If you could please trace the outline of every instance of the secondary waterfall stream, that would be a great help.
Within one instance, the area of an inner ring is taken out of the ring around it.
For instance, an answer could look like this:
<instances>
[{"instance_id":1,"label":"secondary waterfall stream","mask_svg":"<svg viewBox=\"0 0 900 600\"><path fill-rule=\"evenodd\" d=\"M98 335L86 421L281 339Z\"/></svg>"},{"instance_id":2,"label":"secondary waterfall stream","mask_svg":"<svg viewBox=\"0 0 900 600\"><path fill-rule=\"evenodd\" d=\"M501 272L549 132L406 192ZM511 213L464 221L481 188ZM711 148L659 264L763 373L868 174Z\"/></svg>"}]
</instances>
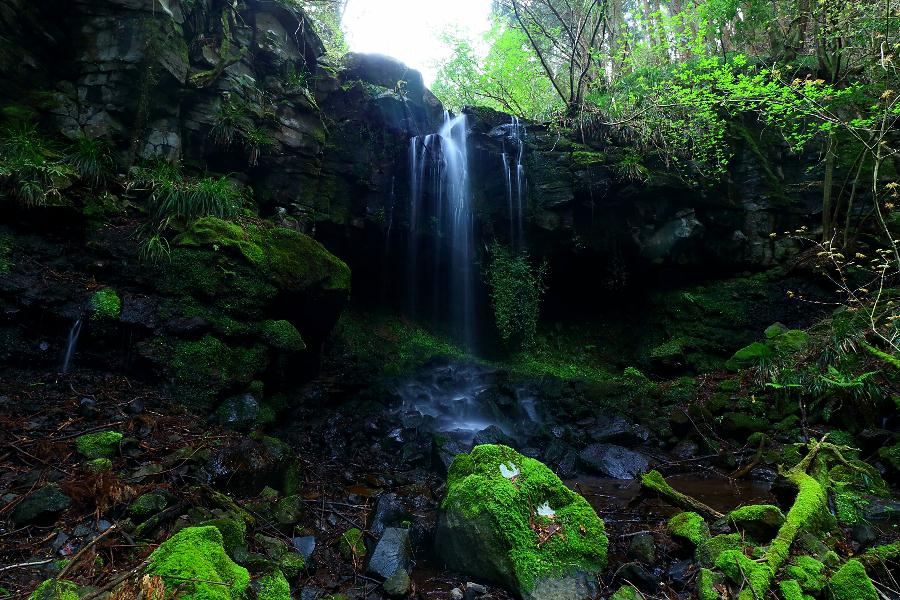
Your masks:
<instances>
[{"instance_id":1,"label":"secondary waterfall stream","mask_svg":"<svg viewBox=\"0 0 900 600\"><path fill-rule=\"evenodd\" d=\"M521 249L524 244L524 213L526 189L524 158L526 128L517 117L513 116L510 124L503 126L505 136L502 157L503 162L510 223L510 243L513 249Z\"/></svg>"},{"instance_id":2,"label":"secondary waterfall stream","mask_svg":"<svg viewBox=\"0 0 900 600\"><path fill-rule=\"evenodd\" d=\"M82 319L78 318L73 324L68 335L66 349L60 371L61 374L67 374L70 368L72 359L74 355L78 340L82 327Z\"/></svg>"},{"instance_id":3,"label":"secondary waterfall stream","mask_svg":"<svg viewBox=\"0 0 900 600\"><path fill-rule=\"evenodd\" d=\"M412 315L422 311L417 292L426 285L431 289L432 317L447 317L458 340L469 347L474 341L474 274L473 221L469 175L467 132L467 119L465 114L452 117L446 112L444 122L438 134L413 137L410 143L410 187L408 262L408 307ZM420 264L423 239L430 235L432 239L431 264Z\"/></svg>"}]
</instances>

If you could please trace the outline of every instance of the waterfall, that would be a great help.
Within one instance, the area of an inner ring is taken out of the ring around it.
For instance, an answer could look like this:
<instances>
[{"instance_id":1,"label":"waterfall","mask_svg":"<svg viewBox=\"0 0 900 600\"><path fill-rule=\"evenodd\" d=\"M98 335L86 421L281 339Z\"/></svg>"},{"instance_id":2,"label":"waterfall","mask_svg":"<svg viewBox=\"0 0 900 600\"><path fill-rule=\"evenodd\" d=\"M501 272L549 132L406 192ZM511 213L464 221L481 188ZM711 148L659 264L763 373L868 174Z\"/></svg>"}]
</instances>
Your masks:
<instances>
[{"instance_id":1,"label":"waterfall","mask_svg":"<svg viewBox=\"0 0 900 600\"><path fill-rule=\"evenodd\" d=\"M65 374L68 373L82 327L82 321L79 317L73 324L69 331L66 350L61 368L61 374Z\"/></svg>"},{"instance_id":2,"label":"waterfall","mask_svg":"<svg viewBox=\"0 0 900 600\"><path fill-rule=\"evenodd\" d=\"M417 304L418 289L424 279L428 278L432 296L432 312L435 317L447 316L455 333L461 341L470 345L474 331L474 319L473 220L469 177L466 115L452 117L445 111L444 123L437 134L416 137L411 140L409 153L410 183L408 262L408 308L413 315L421 308ZM433 263L429 265L420 265L419 256L423 234L433 235L432 255Z\"/></svg>"},{"instance_id":3,"label":"waterfall","mask_svg":"<svg viewBox=\"0 0 900 600\"><path fill-rule=\"evenodd\" d=\"M510 152L506 148L506 141L504 141L504 150L502 155L504 170L510 226L510 243L513 248L521 249L524 244L524 216L526 189L526 182L524 160L525 136L527 132L524 124L522 124L518 117L512 116L510 125L506 126L507 138L511 145Z\"/></svg>"}]
</instances>

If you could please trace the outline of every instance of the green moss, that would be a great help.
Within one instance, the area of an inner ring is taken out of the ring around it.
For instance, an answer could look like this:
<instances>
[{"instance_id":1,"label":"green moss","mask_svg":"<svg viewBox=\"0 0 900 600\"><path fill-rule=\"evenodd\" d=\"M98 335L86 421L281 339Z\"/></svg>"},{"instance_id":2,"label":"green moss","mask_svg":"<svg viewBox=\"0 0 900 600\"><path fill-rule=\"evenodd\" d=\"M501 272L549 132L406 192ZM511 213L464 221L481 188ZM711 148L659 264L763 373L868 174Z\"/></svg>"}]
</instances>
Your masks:
<instances>
[{"instance_id":1,"label":"green moss","mask_svg":"<svg viewBox=\"0 0 900 600\"><path fill-rule=\"evenodd\" d=\"M121 299L113 289L109 288L106 288L96 291L91 298L90 303L92 314L92 318L96 320L118 320L121 313L122 305Z\"/></svg>"},{"instance_id":2,"label":"green moss","mask_svg":"<svg viewBox=\"0 0 900 600\"><path fill-rule=\"evenodd\" d=\"M878 600L880 597L867 573L862 563L856 559L851 559L832 575L828 585L830 593L834 600Z\"/></svg>"},{"instance_id":3,"label":"green moss","mask_svg":"<svg viewBox=\"0 0 900 600\"><path fill-rule=\"evenodd\" d=\"M704 519L699 514L692 512L683 512L673 516L668 522L667 526L670 535L686 540L695 546L698 546L710 537L710 531L708 526Z\"/></svg>"},{"instance_id":4,"label":"green moss","mask_svg":"<svg viewBox=\"0 0 900 600\"><path fill-rule=\"evenodd\" d=\"M58 581L54 579L49 579L40 584L29 597L29 600L79 600L78 588L74 583L67 581Z\"/></svg>"},{"instance_id":5,"label":"green moss","mask_svg":"<svg viewBox=\"0 0 900 600\"><path fill-rule=\"evenodd\" d=\"M805 597L799 583L796 580L790 579L779 581L779 589L784 600L804 600Z\"/></svg>"},{"instance_id":6,"label":"green moss","mask_svg":"<svg viewBox=\"0 0 900 600\"><path fill-rule=\"evenodd\" d=\"M813 557L801 555L796 557L791 564L785 568L785 575L798 583L799 587L808 592L820 592L825 586L826 582L825 569L825 565L821 562Z\"/></svg>"},{"instance_id":7,"label":"green moss","mask_svg":"<svg viewBox=\"0 0 900 600\"><path fill-rule=\"evenodd\" d=\"M799 489L794 503L786 516L784 525L780 529L776 538L772 541L766 554L767 563L773 568L777 568L784 564L788 556L790 548L790 543L800 531L814 532L825 529L830 529L835 525L834 519L829 510L826 491L817 479L798 469L793 469L787 472L787 476Z\"/></svg>"},{"instance_id":8,"label":"green moss","mask_svg":"<svg viewBox=\"0 0 900 600\"><path fill-rule=\"evenodd\" d=\"M215 249L224 248L233 248L250 263L265 270L267 276L274 280L279 287L291 290L306 289L319 285L326 290L350 291L350 271L345 263L330 253L317 241L294 230L273 226L267 223L246 221L239 224L212 217L204 217L196 221L176 239L176 243L183 246L211 246Z\"/></svg>"},{"instance_id":9,"label":"green moss","mask_svg":"<svg viewBox=\"0 0 900 600\"><path fill-rule=\"evenodd\" d=\"M743 551L746 545L741 534L735 533L729 534L722 534L709 538L698 545L695 555L699 563L705 567L711 567L715 565L716 561L723 551L730 550Z\"/></svg>"},{"instance_id":10,"label":"green moss","mask_svg":"<svg viewBox=\"0 0 900 600\"><path fill-rule=\"evenodd\" d=\"M242 597L249 584L249 572L235 563L224 552L222 535L216 527L192 527L184 529L165 542L150 555L147 573L162 577L168 589L180 588L179 597L183 600L236 600Z\"/></svg>"},{"instance_id":11,"label":"green moss","mask_svg":"<svg viewBox=\"0 0 900 600\"><path fill-rule=\"evenodd\" d=\"M258 589L257 596L258 600L291 600L291 595L290 586L284 574L279 570L275 570L262 576L258 581Z\"/></svg>"},{"instance_id":12,"label":"green moss","mask_svg":"<svg viewBox=\"0 0 900 600\"><path fill-rule=\"evenodd\" d=\"M517 581L522 590L529 590L542 578L567 574L576 569L595 573L606 566L608 542L603 522L584 498L566 487L552 471L539 461L522 456L510 448L498 445L481 445L474 447L470 454L457 456L448 472L447 493L442 504L442 510L457 512L470 518L486 517L505 547L513 571L510 575ZM555 513L552 521L561 530L541 544L533 526L544 519L549 526L549 518L537 516L537 507L547 503ZM507 478L500 469L502 464L506 469L511 465L520 472L514 478Z\"/></svg>"},{"instance_id":13,"label":"green moss","mask_svg":"<svg viewBox=\"0 0 900 600\"><path fill-rule=\"evenodd\" d=\"M697 596L698 600L720 600L721 596L715 586L719 582L720 576L709 568L701 568L697 576L696 585Z\"/></svg>"},{"instance_id":14,"label":"green moss","mask_svg":"<svg viewBox=\"0 0 900 600\"><path fill-rule=\"evenodd\" d=\"M76 438L76 449L83 455L89 459L106 458L111 458L118 454L119 446L124 437L122 433L111 431L94 433L82 435Z\"/></svg>"},{"instance_id":15,"label":"green moss","mask_svg":"<svg viewBox=\"0 0 900 600\"><path fill-rule=\"evenodd\" d=\"M297 576L306 567L306 561L303 555L293 552L288 552L283 556L279 562L279 566L281 570L287 577L292 578Z\"/></svg>"},{"instance_id":16,"label":"green moss","mask_svg":"<svg viewBox=\"0 0 900 600\"><path fill-rule=\"evenodd\" d=\"M156 492L150 492L142 495L133 502L129 508L129 513L133 516L139 519L144 519L164 509L168 503L167 499L163 494Z\"/></svg>"},{"instance_id":17,"label":"green moss","mask_svg":"<svg viewBox=\"0 0 900 600\"><path fill-rule=\"evenodd\" d=\"M810 336L806 331L800 330L789 330L775 337L772 341L775 351L783 355L796 353L806 348L810 340Z\"/></svg>"},{"instance_id":18,"label":"green moss","mask_svg":"<svg viewBox=\"0 0 900 600\"><path fill-rule=\"evenodd\" d=\"M597 165L601 165L605 163L607 159L606 155L604 153L584 150L575 150L571 155L573 168L577 170Z\"/></svg>"},{"instance_id":19,"label":"green moss","mask_svg":"<svg viewBox=\"0 0 900 600\"><path fill-rule=\"evenodd\" d=\"M237 384L245 384L251 382L257 374L263 370L268 362L266 350L263 346L245 347L230 346L212 335L208 335L198 341L185 341L176 343L170 365L175 376L176 399L191 406L208 407L220 391Z\"/></svg>"},{"instance_id":20,"label":"green moss","mask_svg":"<svg viewBox=\"0 0 900 600\"><path fill-rule=\"evenodd\" d=\"M236 549L245 545L245 539L247 531L246 523L242 519L236 518L218 518L198 524L199 527L214 527L220 532L222 539L222 544L225 550L229 555L233 554Z\"/></svg>"},{"instance_id":21,"label":"green moss","mask_svg":"<svg viewBox=\"0 0 900 600\"><path fill-rule=\"evenodd\" d=\"M6 275L10 273L12 266L11 260L12 252L12 236L4 233L0 233L0 275Z\"/></svg>"},{"instance_id":22,"label":"green moss","mask_svg":"<svg viewBox=\"0 0 900 600\"><path fill-rule=\"evenodd\" d=\"M348 560L357 560L363 558L366 553L363 532L357 528L352 528L341 535L339 546L340 553Z\"/></svg>"},{"instance_id":23,"label":"green moss","mask_svg":"<svg viewBox=\"0 0 900 600\"><path fill-rule=\"evenodd\" d=\"M732 583L746 588L739 596L740 600L765 597L773 576L770 567L764 563L758 563L741 552L734 550L725 550L716 561L716 567L723 572Z\"/></svg>"},{"instance_id":24,"label":"green moss","mask_svg":"<svg viewBox=\"0 0 900 600\"><path fill-rule=\"evenodd\" d=\"M737 351L726 363L727 368L735 371L745 368L754 367L765 361L773 359L775 355L773 348L768 344L760 342L754 342Z\"/></svg>"},{"instance_id":25,"label":"green moss","mask_svg":"<svg viewBox=\"0 0 900 600\"><path fill-rule=\"evenodd\" d=\"M764 505L751 505L740 507L734 510L727 515L727 519L740 529L751 528L755 525L770 528L774 531L781 527L785 520L785 516L779 507L772 505Z\"/></svg>"},{"instance_id":26,"label":"green moss","mask_svg":"<svg viewBox=\"0 0 900 600\"><path fill-rule=\"evenodd\" d=\"M287 352L298 352L305 349L306 345L296 327L286 320L270 320L264 322L262 326L262 334L265 341L271 346L279 350Z\"/></svg>"},{"instance_id":27,"label":"green moss","mask_svg":"<svg viewBox=\"0 0 900 600\"><path fill-rule=\"evenodd\" d=\"M624 585L617 590L608 600L643 600L644 597L637 589L630 585Z\"/></svg>"},{"instance_id":28,"label":"green moss","mask_svg":"<svg viewBox=\"0 0 900 600\"><path fill-rule=\"evenodd\" d=\"M113 465L111 459L102 457L90 460L85 465L88 470L94 473L100 473L111 470Z\"/></svg>"},{"instance_id":29,"label":"green moss","mask_svg":"<svg viewBox=\"0 0 900 600\"><path fill-rule=\"evenodd\" d=\"M900 443L890 446L880 448L878 452L878 457L888 464L896 471L900 472Z\"/></svg>"},{"instance_id":30,"label":"green moss","mask_svg":"<svg viewBox=\"0 0 900 600\"><path fill-rule=\"evenodd\" d=\"M900 541L875 547L867 551L858 558L866 567L877 565L889 561L896 561L900 556Z\"/></svg>"}]
</instances>

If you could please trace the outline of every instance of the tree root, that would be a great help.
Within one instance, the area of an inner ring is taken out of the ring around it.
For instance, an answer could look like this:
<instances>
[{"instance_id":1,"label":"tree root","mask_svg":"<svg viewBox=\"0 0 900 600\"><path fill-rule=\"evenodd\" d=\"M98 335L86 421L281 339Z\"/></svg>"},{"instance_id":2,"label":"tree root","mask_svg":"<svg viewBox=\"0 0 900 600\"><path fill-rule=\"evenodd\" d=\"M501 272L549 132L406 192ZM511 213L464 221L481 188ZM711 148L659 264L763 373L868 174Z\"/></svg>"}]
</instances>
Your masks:
<instances>
[{"instance_id":1,"label":"tree root","mask_svg":"<svg viewBox=\"0 0 900 600\"><path fill-rule=\"evenodd\" d=\"M719 512L703 503L697 500L679 492L670 486L658 471L654 470L642 475L641 481L643 489L655 492L672 504L687 511L693 511L710 520L717 520L723 518L724 514Z\"/></svg>"}]
</instances>

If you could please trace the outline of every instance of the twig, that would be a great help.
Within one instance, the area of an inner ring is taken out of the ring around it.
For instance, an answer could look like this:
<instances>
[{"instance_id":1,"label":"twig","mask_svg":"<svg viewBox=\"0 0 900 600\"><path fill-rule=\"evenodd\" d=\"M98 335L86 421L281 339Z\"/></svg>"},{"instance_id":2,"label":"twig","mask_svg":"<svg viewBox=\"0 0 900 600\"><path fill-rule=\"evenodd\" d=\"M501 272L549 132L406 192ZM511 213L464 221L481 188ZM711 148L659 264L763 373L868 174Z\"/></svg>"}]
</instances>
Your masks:
<instances>
[{"instance_id":1,"label":"twig","mask_svg":"<svg viewBox=\"0 0 900 600\"><path fill-rule=\"evenodd\" d=\"M72 568L84 554L89 549L95 545L101 540L117 529L117 525L113 524L108 528L82 547L71 560L59 573L54 579L61 580Z\"/></svg>"},{"instance_id":2,"label":"twig","mask_svg":"<svg viewBox=\"0 0 900 600\"><path fill-rule=\"evenodd\" d=\"M81 598L81 600L92 600L100 596L110 590L113 589L125 580L130 576L142 569L150 562L146 560L141 563L129 571L126 572L95 591Z\"/></svg>"},{"instance_id":3,"label":"twig","mask_svg":"<svg viewBox=\"0 0 900 600\"><path fill-rule=\"evenodd\" d=\"M36 566L47 564L53 562L54 559L47 559L45 560L15 564L3 567L0 567L0 572L13 569L20 568Z\"/></svg>"}]
</instances>

